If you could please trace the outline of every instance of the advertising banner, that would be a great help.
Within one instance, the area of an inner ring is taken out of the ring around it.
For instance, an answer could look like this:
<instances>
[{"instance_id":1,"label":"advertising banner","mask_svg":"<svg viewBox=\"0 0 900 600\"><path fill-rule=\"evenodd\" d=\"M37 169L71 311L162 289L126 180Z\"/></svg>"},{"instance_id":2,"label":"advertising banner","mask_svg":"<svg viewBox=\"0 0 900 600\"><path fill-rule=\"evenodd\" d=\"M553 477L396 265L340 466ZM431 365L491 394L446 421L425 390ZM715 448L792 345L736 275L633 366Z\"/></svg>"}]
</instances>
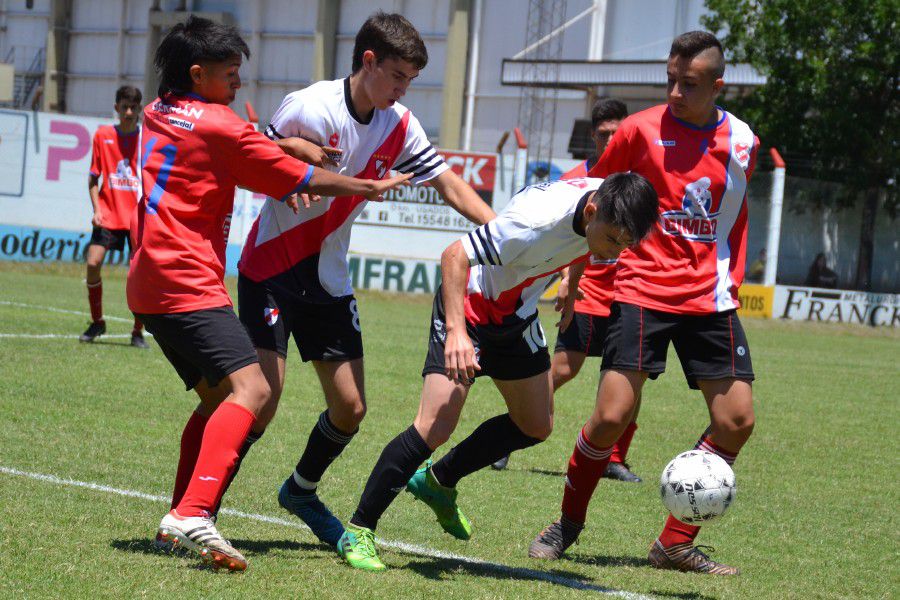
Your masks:
<instances>
[{"instance_id":1,"label":"advertising banner","mask_svg":"<svg viewBox=\"0 0 900 600\"><path fill-rule=\"evenodd\" d=\"M896 327L900 325L900 295L892 294L881 294L864 292L777 285L775 289L772 317L776 318L815 322L852 323L874 326Z\"/></svg>"},{"instance_id":2,"label":"advertising banner","mask_svg":"<svg viewBox=\"0 0 900 600\"><path fill-rule=\"evenodd\" d=\"M754 284L744 284L739 289L739 300L741 307L738 312L741 317L747 316L771 318L772 314L772 306L774 295L774 288L770 286L766 286Z\"/></svg>"}]
</instances>

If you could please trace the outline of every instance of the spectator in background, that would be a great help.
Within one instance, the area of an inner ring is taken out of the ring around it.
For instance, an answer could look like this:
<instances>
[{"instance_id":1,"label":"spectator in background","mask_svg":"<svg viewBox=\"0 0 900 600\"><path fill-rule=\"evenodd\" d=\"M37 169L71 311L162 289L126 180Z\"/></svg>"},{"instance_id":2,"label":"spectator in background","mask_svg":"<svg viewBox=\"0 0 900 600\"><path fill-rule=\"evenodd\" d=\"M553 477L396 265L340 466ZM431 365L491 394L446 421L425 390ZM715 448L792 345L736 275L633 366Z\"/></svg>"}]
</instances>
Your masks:
<instances>
[{"instance_id":1,"label":"spectator in background","mask_svg":"<svg viewBox=\"0 0 900 600\"><path fill-rule=\"evenodd\" d=\"M767 252L765 248L760 250L758 257L749 267L747 271L746 280L753 283L762 283L765 271L767 259Z\"/></svg>"},{"instance_id":2,"label":"spectator in background","mask_svg":"<svg viewBox=\"0 0 900 600\"><path fill-rule=\"evenodd\" d=\"M829 288L835 288L837 285L837 274L827 266L827 262L825 254L820 251L816 256L809 269L805 284L810 287Z\"/></svg>"}]
</instances>

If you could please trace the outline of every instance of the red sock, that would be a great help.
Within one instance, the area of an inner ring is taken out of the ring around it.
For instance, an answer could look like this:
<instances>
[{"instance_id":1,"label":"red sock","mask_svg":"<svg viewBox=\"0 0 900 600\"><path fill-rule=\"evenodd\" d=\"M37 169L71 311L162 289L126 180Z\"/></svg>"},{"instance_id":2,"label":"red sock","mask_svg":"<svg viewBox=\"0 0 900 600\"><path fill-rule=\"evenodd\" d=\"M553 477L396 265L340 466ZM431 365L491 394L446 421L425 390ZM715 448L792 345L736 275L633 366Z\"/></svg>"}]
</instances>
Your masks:
<instances>
[{"instance_id":1,"label":"red sock","mask_svg":"<svg viewBox=\"0 0 900 600\"><path fill-rule=\"evenodd\" d=\"M628 425L620 437L613 446L610 462L620 463L624 463L633 437L637 428L636 422L632 420Z\"/></svg>"},{"instance_id":2,"label":"red sock","mask_svg":"<svg viewBox=\"0 0 900 600\"><path fill-rule=\"evenodd\" d=\"M187 487L196 464L201 445L204 430L209 418L194 411L186 424L181 437L180 453L172 499L170 508L175 508L180 502Z\"/></svg>"},{"instance_id":3,"label":"red sock","mask_svg":"<svg viewBox=\"0 0 900 600\"><path fill-rule=\"evenodd\" d=\"M209 420L203 434L202 443L195 468L185 493L176 509L180 516L198 516L209 515L218 504L238 459L240 449L256 419L251 411L235 403L226 401L219 406Z\"/></svg>"},{"instance_id":4,"label":"red sock","mask_svg":"<svg viewBox=\"0 0 900 600\"><path fill-rule=\"evenodd\" d=\"M590 443L582 429L577 438L574 450L570 458L567 472L562 505L562 514L567 518L575 522L583 524L586 520L586 516L588 504L598 483L608 464L613 447L599 448Z\"/></svg>"},{"instance_id":5,"label":"red sock","mask_svg":"<svg viewBox=\"0 0 900 600\"><path fill-rule=\"evenodd\" d=\"M660 543L667 548L677 544L693 543L700 530L700 527L683 523L679 521L670 514L667 519L666 523L662 532L659 537ZM700 449L717 455L724 459L729 465L733 465L738 453L731 453L714 444L711 439L708 433L704 433L695 445L695 449Z\"/></svg>"},{"instance_id":6,"label":"red sock","mask_svg":"<svg viewBox=\"0 0 900 600\"><path fill-rule=\"evenodd\" d=\"M91 317L94 322L99 322L103 320L102 301L102 280L98 280L95 284L87 283L88 297L90 309Z\"/></svg>"},{"instance_id":7,"label":"red sock","mask_svg":"<svg viewBox=\"0 0 900 600\"><path fill-rule=\"evenodd\" d=\"M140 335L142 331L143 327L143 326L139 319L135 317L134 322L132 333L132 335Z\"/></svg>"}]
</instances>

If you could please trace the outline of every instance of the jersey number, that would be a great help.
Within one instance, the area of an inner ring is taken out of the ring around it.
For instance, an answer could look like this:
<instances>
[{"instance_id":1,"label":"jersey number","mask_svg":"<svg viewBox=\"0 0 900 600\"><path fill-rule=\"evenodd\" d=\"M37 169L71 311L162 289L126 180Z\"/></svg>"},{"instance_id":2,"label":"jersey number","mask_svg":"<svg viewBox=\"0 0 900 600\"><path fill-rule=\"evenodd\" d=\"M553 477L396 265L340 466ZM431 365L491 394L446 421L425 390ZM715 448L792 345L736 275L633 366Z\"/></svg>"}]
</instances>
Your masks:
<instances>
[{"instance_id":1,"label":"jersey number","mask_svg":"<svg viewBox=\"0 0 900 600\"><path fill-rule=\"evenodd\" d=\"M148 199L146 211L150 214L156 214L160 202L164 193L168 178L175 160L177 150L176 146L169 144L165 145L158 149L154 148L157 138L152 136L144 145L141 166L143 168L152 152L157 152L163 156L163 162L160 167L150 195Z\"/></svg>"}]
</instances>

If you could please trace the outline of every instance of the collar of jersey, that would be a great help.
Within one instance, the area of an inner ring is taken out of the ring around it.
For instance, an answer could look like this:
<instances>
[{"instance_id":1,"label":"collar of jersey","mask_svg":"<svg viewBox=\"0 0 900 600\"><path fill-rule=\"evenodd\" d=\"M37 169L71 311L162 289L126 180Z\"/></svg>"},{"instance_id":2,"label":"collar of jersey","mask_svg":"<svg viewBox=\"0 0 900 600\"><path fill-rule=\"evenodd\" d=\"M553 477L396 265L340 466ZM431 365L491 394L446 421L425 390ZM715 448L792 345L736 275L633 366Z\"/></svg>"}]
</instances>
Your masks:
<instances>
[{"instance_id":1,"label":"collar of jersey","mask_svg":"<svg viewBox=\"0 0 900 600\"><path fill-rule=\"evenodd\" d=\"M677 118L671 113L671 109L667 107L667 111L670 117L681 125L687 128L698 131L709 131L717 129L725 120L727 116L726 111L717 105L715 105L715 109L722 111L722 116L715 124L703 127L697 126Z\"/></svg>"},{"instance_id":2,"label":"collar of jersey","mask_svg":"<svg viewBox=\"0 0 900 600\"><path fill-rule=\"evenodd\" d=\"M358 115L353 105L350 86L350 76L344 79L344 91L345 103L350 114L354 120L361 124L366 125L370 124L374 116L375 111L374 107L367 119L364 119Z\"/></svg>"},{"instance_id":3,"label":"collar of jersey","mask_svg":"<svg viewBox=\"0 0 900 600\"><path fill-rule=\"evenodd\" d=\"M573 216L573 220L572 225L574 232L582 237L586 237L585 228L583 222L583 216L584 208L590 197L596 190L590 190L581 197L576 206L575 212Z\"/></svg>"},{"instance_id":4,"label":"collar of jersey","mask_svg":"<svg viewBox=\"0 0 900 600\"><path fill-rule=\"evenodd\" d=\"M183 97L194 99L205 103L209 103L209 101L200 95L193 92L191 92L183 94Z\"/></svg>"}]
</instances>

